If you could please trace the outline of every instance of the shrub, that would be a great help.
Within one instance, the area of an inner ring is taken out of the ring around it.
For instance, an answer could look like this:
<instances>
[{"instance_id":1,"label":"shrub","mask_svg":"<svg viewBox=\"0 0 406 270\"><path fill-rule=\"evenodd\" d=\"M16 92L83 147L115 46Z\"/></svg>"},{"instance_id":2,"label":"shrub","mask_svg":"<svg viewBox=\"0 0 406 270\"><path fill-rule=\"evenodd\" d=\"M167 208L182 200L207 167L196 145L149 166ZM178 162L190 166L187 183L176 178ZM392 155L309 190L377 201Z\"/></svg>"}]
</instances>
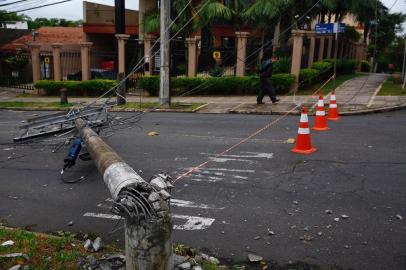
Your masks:
<instances>
[{"instance_id":1,"label":"shrub","mask_svg":"<svg viewBox=\"0 0 406 270\"><path fill-rule=\"evenodd\" d=\"M313 69L319 70L321 72L325 72L331 69L332 69L333 65L331 62L316 62L310 67Z\"/></svg>"},{"instance_id":2,"label":"shrub","mask_svg":"<svg viewBox=\"0 0 406 270\"><path fill-rule=\"evenodd\" d=\"M359 63L357 60L349 59L338 59L337 62L337 74L351 74L355 72L357 67ZM331 59L327 61L330 62L334 65L334 61L335 60Z\"/></svg>"},{"instance_id":3,"label":"shrub","mask_svg":"<svg viewBox=\"0 0 406 270\"><path fill-rule=\"evenodd\" d=\"M208 71L209 75L213 77L222 77L224 73L224 68L220 67L214 67Z\"/></svg>"},{"instance_id":4,"label":"shrub","mask_svg":"<svg viewBox=\"0 0 406 270\"><path fill-rule=\"evenodd\" d=\"M195 90L189 94L210 95L238 95L257 94L260 85L259 76L253 76L237 77L231 76L226 76L222 77L210 77L206 78L198 77L191 78L185 77L177 77L171 79L172 87L172 95L177 96L188 91ZM272 81L278 92L280 94L288 92L294 80L294 75L288 74L276 74L272 77ZM140 78L138 86L143 89L149 92L150 95L154 96L158 95L159 89L159 76L145 76Z\"/></svg>"},{"instance_id":5,"label":"shrub","mask_svg":"<svg viewBox=\"0 0 406 270\"><path fill-rule=\"evenodd\" d=\"M79 81L63 81L41 80L35 84L35 88L39 89L43 89L45 91L45 95L59 95L59 90L62 88L66 88L68 91L68 95L79 96L98 96L102 94L116 85L116 81L112 80L107 80L95 79L97 80Z\"/></svg>"},{"instance_id":6,"label":"shrub","mask_svg":"<svg viewBox=\"0 0 406 270\"><path fill-rule=\"evenodd\" d=\"M275 63L273 67L273 73L275 74L286 73L290 73L291 69L291 58L289 57L282 57L276 62Z\"/></svg>"},{"instance_id":7,"label":"shrub","mask_svg":"<svg viewBox=\"0 0 406 270\"><path fill-rule=\"evenodd\" d=\"M361 72L370 72L371 70L371 66L369 62L364 60L361 63Z\"/></svg>"},{"instance_id":8,"label":"shrub","mask_svg":"<svg viewBox=\"0 0 406 270\"><path fill-rule=\"evenodd\" d=\"M138 87L145 90L146 91L152 96L157 96L159 92L159 82L160 84L159 76L143 76L138 79Z\"/></svg>"},{"instance_id":9,"label":"shrub","mask_svg":"<svg viewBox=\"0 0 406 270\"><path fill-rule=\"evenodd\" d=\"M299 80L301 83L302 84L309 85L317 81L319 74L320 76L320 71L316 69L308 68L304 68L306 69L301 69L300 73Z\"/></svg>"}]
</instances>

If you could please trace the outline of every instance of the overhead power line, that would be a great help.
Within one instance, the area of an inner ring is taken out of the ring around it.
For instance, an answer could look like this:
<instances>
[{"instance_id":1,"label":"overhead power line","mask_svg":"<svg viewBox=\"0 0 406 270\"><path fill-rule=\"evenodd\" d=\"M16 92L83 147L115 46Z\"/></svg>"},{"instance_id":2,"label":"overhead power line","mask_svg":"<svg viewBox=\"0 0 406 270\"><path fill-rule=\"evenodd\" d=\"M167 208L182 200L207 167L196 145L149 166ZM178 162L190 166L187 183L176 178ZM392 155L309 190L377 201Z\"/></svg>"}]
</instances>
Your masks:
<instances>
[{"instance_id":1,"label":"overhead power line","mask_svg":"<svg viewBox=\"0 0 406 270\"><path fill-rule=\"evenodd\" d=\"M51 6L63 3L73 1L71 0L65 0L63 1L57 2L44 5L43 5L36 7L29 8L15 11L5 13L5 14L9 14L14 13L26 11L37 9L49 6Z\"/></svg>"},{"instance_id":2,"label":"overhead power line","mask_svg":"<svg viewBox=\"0 0 406 270\"><path fill-rule=\"evenodd\" d=\"M28 0L18 0L20 1L10 2L12 3L1 4L0 7L6 6L18 3L23 2L30 1Z\"/></svg>"}]
</instances>

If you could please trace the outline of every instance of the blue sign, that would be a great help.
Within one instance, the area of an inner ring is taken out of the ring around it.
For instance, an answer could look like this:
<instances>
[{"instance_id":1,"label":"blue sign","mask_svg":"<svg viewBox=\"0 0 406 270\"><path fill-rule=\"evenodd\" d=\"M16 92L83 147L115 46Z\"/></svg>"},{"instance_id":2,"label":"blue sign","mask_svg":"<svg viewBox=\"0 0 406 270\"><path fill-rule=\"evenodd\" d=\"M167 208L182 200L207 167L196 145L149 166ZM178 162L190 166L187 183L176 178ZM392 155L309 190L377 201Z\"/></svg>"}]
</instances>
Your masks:
<instances>
[{"instance_id":1,"label":"blue sign","mask_svg":"<svg viewBox=\"0 0 406 270\"><path fill-rule=\"evenodd\" d=\"M315 31L319 34L324 34L337 33L338 30L338 33L344 33L345 29L345 24L343 23L328 23L326 24L316 24Z\"/></svg>"}]
</instances>

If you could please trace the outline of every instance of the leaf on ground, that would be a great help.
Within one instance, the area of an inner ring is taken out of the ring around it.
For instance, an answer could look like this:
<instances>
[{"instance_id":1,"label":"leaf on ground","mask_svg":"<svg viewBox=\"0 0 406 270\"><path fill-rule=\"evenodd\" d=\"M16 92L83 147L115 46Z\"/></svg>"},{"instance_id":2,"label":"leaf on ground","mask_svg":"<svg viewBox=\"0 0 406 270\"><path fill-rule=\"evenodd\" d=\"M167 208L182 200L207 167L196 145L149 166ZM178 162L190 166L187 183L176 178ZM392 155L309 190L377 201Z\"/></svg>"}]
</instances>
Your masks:
<instances>
[{"instance_id":1,"label":"leaf on ground","mask_svg":"<svg viewBox=\"0 0 406 270\"><path fill-rule=\"evenodd\" d=\"M160 134L158 132L152 131L153 132L149 132L148 135L149 136L157 136Z\"/></svg>"}]
</instances>

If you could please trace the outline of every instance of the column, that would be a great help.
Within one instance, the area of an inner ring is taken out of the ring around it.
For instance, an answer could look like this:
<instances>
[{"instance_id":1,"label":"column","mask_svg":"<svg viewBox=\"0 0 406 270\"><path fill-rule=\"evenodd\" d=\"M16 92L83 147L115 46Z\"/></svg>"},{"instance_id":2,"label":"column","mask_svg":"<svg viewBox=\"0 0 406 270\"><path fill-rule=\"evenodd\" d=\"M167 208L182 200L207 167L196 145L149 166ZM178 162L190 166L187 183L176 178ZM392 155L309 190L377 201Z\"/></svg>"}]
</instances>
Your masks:
<instances>
[{"instance_id":1,"label":"column","mask_svg":"<svg viewBox=\"0 0 406 270\"><path fill-rule=\"evenodd\" d=\"M149 63L148 68L148 70L146 70L146 74L151 76L153 73L154 66L154 62L153 51L151 51L153 42L154 42L155 38L155 36L149 35L145 35L144 38L144 49L145 63Z\"/></svg>"},{"instance_id":2,"label":"column","mask_svg":"<svg viewBox=\"0 0 406 270\"><path fill-rule=\"evenodd\" d=\"M81 52L81 63L82 77L82 81L89 80L90 78L90 66L89 55L89 51L90 47L94 44L91 42L80 42Z\"/></svg>"},{"instance_id":3,"label":"column","mask_svg":"<svg viewBox=\"0 0 406 270\"><path fill-rule=\"evenodd\" d=\"M305 35L306 31L300 30L292 30L293 44L292 59L291 74L295 75L295 81L292 87L293 91L297 92L299 84L299 78L301 66L301 62L303 46L303 36Z\"/></svg>"},{"instance_id":4,"label":"column","mask_svg":"<svg viewBox=\"0 0 406 270\"><path fill-rule=\"evenodd\" d=\"M185 42L188 50L188 55L187 76L190 77L195 77L197 74L197 39L195 38L186 38Z\"/></svg>"},{"instance_id":5,"label":"column","mask_svg":"<svg viewBox=\"0 0 406 270\"><path fill-rule=\"evenodd\" d=\"M246 32L236 32L237 44L237 61L236 72L236 76L244 76L245 74L245 64L247 39L250 33Z\"/></svg>"},{"instance_id":6,"label":"column","mask_svg":"<svg viewBox=\"0 0 406 270\"><path fill-rule=\"evenodd\" d=\"M332 49L333 45L334 37L333 35L330 35L326 38L328 39L327 54L326 58L328 59L332 58Z\"/></svg>"},{"instance_id":7,"label":"column","mask_svg":"<svg viewBox=\"0 0 406 270\"><path fill-rule=\"evenodd\" d=\"M318 39L320 40L319 52L318 57L318 61L322 61L324 58L324 50L325 38L326 37L322 36Z\"/></svg>"},{"instance_id":8,"label":"column","mask_svg":"<svg viewBox=\"0 0 406 270\"><path fill-rule=\"evenodd\" d=\"M40 50L41 44L37 43L30 43L29 46L31 50L32 71L33 79L33 83L35 84L39 79L40 81Z\"/></svg>"},{"instance_id":9,"label":"column","mask_svg":"<svg viewBox=\"0 0 406 270\"><path fill-rule=\"evenodd\" d=\"M145 16L145 12L155 9L157 1L155 0L139 0L139 7L138 18L138 22L139 28L138 26L139 36L139 44L142 44L142 42L145 38L147 34L143 32L143 21Z\"/></svg>"},{"instance_id":10,"label":"column","mask_svg":"<svg viewBox=\"0 0 406 270\"><path fill-rule=\"evenodd\" d=\"M274 33L273 46L273 51L274 53L279 49L280 45L280 21L279 21L276 26L275 29Z\"/></svg>"},{"instance_id":11,"label":"column","mask_svg":"<svg viewBox=\"0 0 406 270\"><path fill-rule=\"evenodd\" d=\"M307 35L310 40L309 54L308 65L309 69L313 64L314 60L315 47L316 39L316 33L312 31L313 32L308 32Z\"/></svg>"},{"instance_id":12,"label":"column","mask_svg":"<svg viewBox=\"0 0 406 270\"><path fill-rule=\"evenodd\" d=\"M118 73L124 73L125 75L125 69L126 65L125 60L125 46L126 42L130 36L131 35L123 34L117 34L115 35L118 41Z\"/></svg>"},{"instance_id":13,"label":"column","mask_svg":"<svg viewBox=\"0 0 406 270\"><path fill-rule=\"evenodd\" d=\"M53 43L51 46L53 50L53 61L54 79L56 81L61 81L62 77L61 60L61 50L62 44L60 43Z\"/></svg>"},{"instance_id":14,"label":"column","mask_svg":"<svg viewBox=\"0 0 406 270\"><path fill-rule=\"evenodd\" d=\"M140 44L144 39L143 22L146 9L146 1L148 0L139 0L139 4L138 21L138 37L140 41L139 40ZM144 47L145 49L145 45L144 43Z\"/></svg>"}]
</instances>

